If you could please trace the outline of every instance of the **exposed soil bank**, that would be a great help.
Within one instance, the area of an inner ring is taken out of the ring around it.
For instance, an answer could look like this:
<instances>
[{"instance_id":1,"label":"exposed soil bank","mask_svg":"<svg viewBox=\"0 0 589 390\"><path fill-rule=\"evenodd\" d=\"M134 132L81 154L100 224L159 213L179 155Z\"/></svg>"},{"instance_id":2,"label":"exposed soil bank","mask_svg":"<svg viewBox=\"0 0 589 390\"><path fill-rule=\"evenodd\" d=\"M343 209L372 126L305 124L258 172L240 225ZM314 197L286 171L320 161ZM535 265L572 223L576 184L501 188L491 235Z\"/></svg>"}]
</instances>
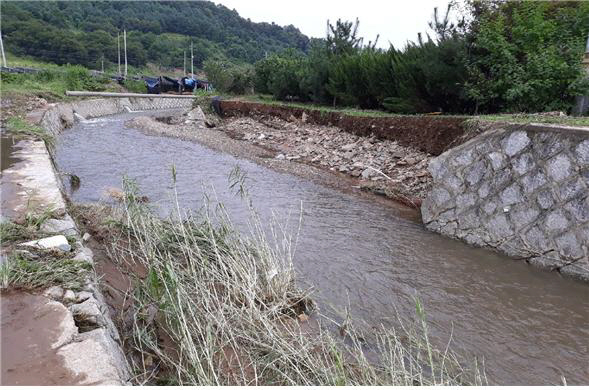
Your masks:
<instances>
[{"instance_id":1,"label":"exposed soil bank","mask_svg":"<svg viewBox=\"0 0 589 390\"><path fill-rule=\"evenodd\" d=\"M269 115L278 117L287 121L291 116L302 118L304 113L309 123L326 126L335 126L347 132L360 136L374 136L378 139L396 141L402 145L412 147L433 155L439 155L453 145L456 139L461 138L466 132L464 124L467 117L409 116L376 117L366 116L347 115L343 113L265 104L231 100L219 102L223 116L246 116Z\"/></svg>"}]
</instances>

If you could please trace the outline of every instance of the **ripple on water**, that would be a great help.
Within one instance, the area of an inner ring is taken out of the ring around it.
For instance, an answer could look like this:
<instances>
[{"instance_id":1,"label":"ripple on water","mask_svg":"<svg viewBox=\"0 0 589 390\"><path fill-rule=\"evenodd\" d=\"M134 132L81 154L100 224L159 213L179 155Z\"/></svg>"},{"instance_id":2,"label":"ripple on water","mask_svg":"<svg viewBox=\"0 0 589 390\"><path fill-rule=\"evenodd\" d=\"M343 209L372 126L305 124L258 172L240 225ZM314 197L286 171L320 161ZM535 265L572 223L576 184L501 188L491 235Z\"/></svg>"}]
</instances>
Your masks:
<instances>
[{"instance_id":1,"label":"ripple on water","mask_svg":"<svg viewBox=\"0 0 589 390\"><path fill-rule=\"evenodd\" d=\"M372 322L396 317L396 309L403 317L414 314L413 296L417 294L425 305L433 339L440 348L444 348L452 330L454 347L467 357L484 356L487 375L493 384L559 384L561 372L570 384L589 384L589 286L542 271L492 252L467 246L459 242L428 232L419 224L402 217L406 212L336 192L290 175L277 173L247 161L224 155L187 141L145 135L136 130L124 128L123 121L130 118L130 114L109 117L107 122L80 123L63 133L57 145L57 163L61 170L77 174L81 179L81 187L72 196L76 202L97 202L106 187L120 187L123 174L137 179L142 190L163 214L167 213L170 198L171 164L176 165L179 201L182 207L197 209L202 205L203 188L214 188L216 197L224 203L237 225L245 228L248 212L244 204L228 188L228 174L237 163L248 175L253 203L265 221L271 220L272 210L285 219L291 212L290 231L296 232L299 211L302 203L302 226L294 261L302 282L316 286L321 300L337 305L350 305L352 314Z\"/></svg>"}]
</instances>

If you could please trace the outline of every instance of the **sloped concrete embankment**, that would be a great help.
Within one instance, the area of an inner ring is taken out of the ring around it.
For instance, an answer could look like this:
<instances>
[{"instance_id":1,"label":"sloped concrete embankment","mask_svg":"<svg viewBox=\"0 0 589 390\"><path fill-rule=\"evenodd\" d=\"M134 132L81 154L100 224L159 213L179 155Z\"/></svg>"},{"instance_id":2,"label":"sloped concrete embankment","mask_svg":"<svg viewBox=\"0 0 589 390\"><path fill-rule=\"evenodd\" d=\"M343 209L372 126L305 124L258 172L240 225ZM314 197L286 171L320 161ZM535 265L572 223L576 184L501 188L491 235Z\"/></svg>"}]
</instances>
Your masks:
<instances>
[{"instance_id":1,"label":"sloped concrete embankment","mask_svg":"<svg viewBox=\"0 0 589 390\"><path fill-rule=\"evenodd\" d=\"M378 139L396 141L401 145L415 148L423 152L437 156L455 144L457 139L461 139L466 133L465 121L468 117L424 116L393 116L379 117L350 115L340 112L326 111L303 108L228 100L220 102L220 108L223 116L254 116L265 115L278 117L287 121L293 116L299 118L304 114L308 123L326 126L334 126L357 136L373 136Z\"/></svg>"},{"instance_id":2,"label":"sloped concrete embankment","mask_svg":"<svg viewBox=\"0 0 589 390\"><path fill-rule=\"evenodd\" d=\"M97 285L97 280L88 277L81 291L66 290L59 286L50 287L41 296L36 293L2 293L2 385L87 384L116 385L126 384L131 377L120 344L119 333L108 315L108 309ZM13 218L22 218L25 212L29 215L40 215L50 212L53 216L41 225L39 233L50 237L18 244L19 251L30 256L29 248L48 250L63 256L71 257L73 261L93 264L93 252L84 246L82 238L74 222L67 212L66 204L61 192L61 183L54 170L51 157L43 141L26 140L19 143L18 158L20 162L10 169L3 171L3 180L15 183L19 189L12 197L9 207ZM42 256L35 261L45 261Z\"/></svg>"},{"instance_id":3,"label":"sloped concrete embankment","mask_svg":"<svg viewBox=\"0 0 589 390\"><path fill-rule=\"evenodd\" d=\"M470 244L494 248L518 259L523 259L532 264L589 282L589 129L532 125L521 126L511 125L488 131L457 147L449 150L432 161L429 168L434 180L432 190L421 207L423 220L428 229L445 235L463 240Z\"/></svg>"},{"instance_id":4,"label":"sloped concrete embankment","mask_svg":"<svg viewBox=\"0 0 589 390\"><path fill-rule=\"evenodd\" d=\"M175 99L171 98L167 99L149 98L104 98L98 99L83 100L71 103L63 103L55 104L48 108L41 120L41 126L55 136L64 129L74 124L75 118L75 114L87 119L116 114L131 111L156 110L161 110L183 108L190 108L192 105L192 99Z\"/></svg>"},{"instance_id":5,"label":"sloped concrete embankment","mask_svg":"<svg viewBox=\"0 0 589 390\"><path fill-rule=\"evenodd\" d=\"M9 294L2 297L3 325L3 343L21 344L17 353L11 353L7 359L3 348L3 366L12 369L3 379L3 384L68 384L121 385L129 383L131 376L123 351L119 334L109 315L109 310L102 295L96 278L89 278L81 291L73 291L54 286L46 290L42 295L23 293ZM23 212L40 214L51 210L56 217L47 221L40 230L44 235L53 234L55 236L19 245L24 249L28 246L64 252L72 256L74 260L93 264L93 253L85 244L78 228L68 213L63 194L63 184L56 172L50 152L43 141L26 140L19 143L18 159L21 163L3 172L3 181L12 181L19 189L10 203L11 218L22 217ZM90 118L137 110L157 110L191 107L192 101L186 99L124 98L120 99L98 99L52 105L44 111L35 116L42 127L55 136L65 128L73 124L77 114L85 118ZM30 342L33 334L38 334L39 342ZM11 335L12 340L5 340L5 335ZM34 371L27 375L29 368ZM36 313L32 317L26 313Z\"/></svg>"}]
</instances>

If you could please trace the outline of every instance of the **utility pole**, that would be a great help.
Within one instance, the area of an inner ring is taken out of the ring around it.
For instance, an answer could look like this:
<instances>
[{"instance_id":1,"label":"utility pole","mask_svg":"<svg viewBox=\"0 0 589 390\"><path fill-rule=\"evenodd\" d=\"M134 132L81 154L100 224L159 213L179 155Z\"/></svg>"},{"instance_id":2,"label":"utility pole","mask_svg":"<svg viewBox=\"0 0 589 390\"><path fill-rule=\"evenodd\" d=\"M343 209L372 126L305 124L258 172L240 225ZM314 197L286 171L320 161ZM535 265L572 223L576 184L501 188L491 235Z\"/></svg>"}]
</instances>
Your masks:
<instances>
[{"instance_id":1,"label":"utility pole","mask_svg":"<svg viewBox=\"0 0 589 390\"><path fill-rule=\"evenodd\" d=\"M121 63L120 46L120 32L117 32L117 37L118 55L118 72L119 78L121 75Z\"/></svg>"},{"instance_id":2,"label":"utility pole","mask_svg":"<svg viewBox=\"0 0 589 390\"><path fill-rule=\"evenodd\" d=\"M185 78L186 72L186 50L184 50L184 60L183 65L184 63L183 68L183 75Z\"/></svg>"},{"instance_id":3,"label":"utility pole","mask_svg":"<svg viewBox=\"0 0 589 390\"><path fill-rule=\"evenodd\" d=\"M2 56L3 66L6 67L7 67L7 64L4 50L2 38L1 33L0 31L0 48Z\"/></svg>"},{"instance_id":4,"label":"utility pole","mask_svg":"<svg viewBox=\"0 0 589 390\"><path fill-rule=\"evenodd\" d=\"M101 60L101 72L104 73L104 55L102 55Z\"/></svg>"},{"instance_id":5,"label":"utility pole","mask_svg":"<svg viewBox=\"0 0 589 390\"><path fill-rule=\"evenodd\" d=\"M193 42L191 42L191 78L194 79L193 66L193 57L194 59L193 50Z\"/></svg>"},{"instance_id":6,"label":"utility pole","mask_svg":"<svg viewBox=\"0 0 589 390\"><path fill-rule=\"evenodd\" d=\"M126 28L124 31L124 50L125 68L125 79L127 76L127 54L126 37Z\"/></svg>"}]
</instances>

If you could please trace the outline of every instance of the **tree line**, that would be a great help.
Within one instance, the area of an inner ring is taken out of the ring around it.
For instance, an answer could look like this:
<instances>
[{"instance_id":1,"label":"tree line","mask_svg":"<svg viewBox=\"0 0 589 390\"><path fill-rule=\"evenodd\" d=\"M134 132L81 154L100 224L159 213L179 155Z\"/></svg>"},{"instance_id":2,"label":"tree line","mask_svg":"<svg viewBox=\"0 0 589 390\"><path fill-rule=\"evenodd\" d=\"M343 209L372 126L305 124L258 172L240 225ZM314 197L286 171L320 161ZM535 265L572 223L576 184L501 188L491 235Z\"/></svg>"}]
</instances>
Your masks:
<instances>
[{"instance_id":1,"label":"tree line","mask_svg":"<svg viewBox=\"0 0 589 390\"><path fill-rule=\"evenodd\" d=\"M455 3L450 3L444 15L435 10L433 18L429 24L432 34L418 35L416 42L410 42L401 50L391 46L387 50L376 48L376 43L365 44L358 34L359 23L338 20L335 24L328 23L328 36L324 39L312 39L307 54L293 48L271 55L256 63L250 82L256 92L271 94L277 99L385 110L401 113L443 112L450 113L534 112L558 110L567 111L573 106L575 96L589 93L589 84L581 63L589 30L589 2L507 1L489 1L467 0L459 9ZM454 11L460 16L455 20L449 16Z\"/></svg>"},{"instance_id":2,"label":"tree line","mask_svg":"<svg viewBox=\"0 0 589 390\"><path fill-rule=\"evenodd\" d=\"M191 2L135 1L27 1L12 2L4 1L0 3L2 33L7 50L16 55L29 56L59 64L78 64L93 68L99 68L103 58L107 65L117 64L117 33L127 29L127 48L129 64L138 67L144 66L149 62L165 67L183 67L184 51L194 42L195 67L200 68L204 60L211 58L239 63L253 63L266 55L287 48L295 48L303 52L307 50L309 39L293 26L282 27L271 23L255 23L243 18L235 11L208 1Z\"/></svg>"}]
</instances>

